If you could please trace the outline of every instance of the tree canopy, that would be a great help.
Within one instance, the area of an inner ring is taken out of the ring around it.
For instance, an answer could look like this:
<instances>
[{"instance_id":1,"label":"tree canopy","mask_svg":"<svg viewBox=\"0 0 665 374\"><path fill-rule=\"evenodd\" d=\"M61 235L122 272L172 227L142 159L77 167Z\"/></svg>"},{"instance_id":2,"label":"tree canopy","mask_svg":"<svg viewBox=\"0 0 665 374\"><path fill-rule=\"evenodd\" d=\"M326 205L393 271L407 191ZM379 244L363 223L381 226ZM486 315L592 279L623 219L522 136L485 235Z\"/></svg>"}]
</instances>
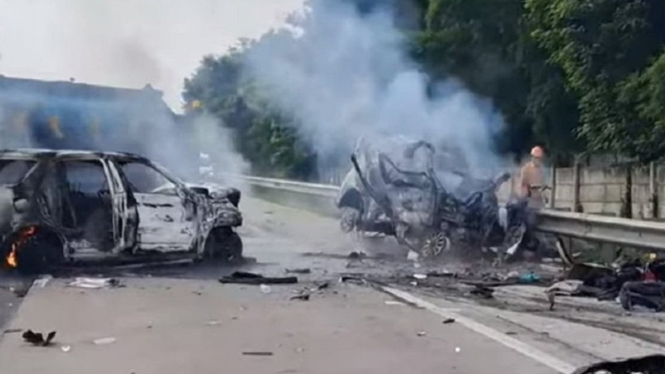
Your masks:
<instances>
[{"instance_id":1,"label":"tree canopy","mask_svg":"<svg viewBox=\"0 0 665 374\"><path fill-rule=\"evenodd\" d=\"M665 154L665 0L384 0L379 5L396 7L401 18L396 22L408 42L408 55L435 81L455 77L476 94L491 99L503 116L506 126L496 139L499 150L519 157L535 144L542 144L557 161L566 162L579 152L611 152L646 162L659 159ZM262 172L268 171L290 177L312 178L316 171L316 154L294 130L294 118L257 95L258 86L242 74L242 56L253 48L254 43L244 42L241 46L219 57L206 56L191 79L186 80L184 96L190 110L206 110L234 130L238 149ZM371 13L376 7L363 0L348 0L356 3L360 12ZM202 103L199 109L190 108L193 102Z\"/></svg>"}]
</instances>

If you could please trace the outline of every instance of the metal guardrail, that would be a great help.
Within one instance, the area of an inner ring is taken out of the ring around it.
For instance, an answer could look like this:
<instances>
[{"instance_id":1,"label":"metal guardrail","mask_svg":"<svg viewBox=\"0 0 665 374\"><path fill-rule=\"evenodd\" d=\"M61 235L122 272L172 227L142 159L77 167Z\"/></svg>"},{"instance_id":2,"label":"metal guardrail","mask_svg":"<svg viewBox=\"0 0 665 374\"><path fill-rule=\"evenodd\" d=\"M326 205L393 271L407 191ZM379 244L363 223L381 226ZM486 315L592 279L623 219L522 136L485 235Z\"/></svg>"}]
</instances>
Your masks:
<instances>
[{"instance_id":1,"label":"metal guardrail","mask_svg":"<svg viewBox=\"0 0 665 374\"><path fill-rule=\"evenodd\" d=\"M538 230L544 232L561 236L638 248L665 251L665 223L627 219L580 213L563 212L552 210L541 210L538 215ZM277 194L276 202L284 202L285 197L290 200L291 205L328 214L336 213L335 201L340 187L329 185L315 184L267 178L242 176L242 179L250 184L253 189L258 189L273 196Z\"/></svg>"}]
</instances>

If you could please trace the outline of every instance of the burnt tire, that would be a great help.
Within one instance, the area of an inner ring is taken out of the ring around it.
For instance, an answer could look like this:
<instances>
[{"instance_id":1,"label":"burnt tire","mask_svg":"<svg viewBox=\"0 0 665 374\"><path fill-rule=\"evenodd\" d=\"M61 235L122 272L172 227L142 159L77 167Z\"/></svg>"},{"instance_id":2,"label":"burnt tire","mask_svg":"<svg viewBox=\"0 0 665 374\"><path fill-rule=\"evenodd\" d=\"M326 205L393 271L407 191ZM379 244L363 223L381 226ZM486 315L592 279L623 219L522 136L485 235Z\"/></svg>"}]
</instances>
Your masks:
<instances>
[{"instance_id":1,"label":"burnt tire","mask_svg":"<svg viewBox=\"0 0 665 374\"><path fill-rule=\"evenodd\" d=\"M357 226L360 219L361 214L359 210L351 207L341 207L341 213L340 228L344 233L348 233L354 230Z\"/></svg>"},{"instance_id":2,"label":"burnt tire","mask_svg":"<svg viewBox=\"0 0 665 374\"><path fill-rule=\"evenodd\" d=\"M205 256L208 260L227 262L234 262L242 259L243 247L242 240L238 234L230 229L226 228L221 229L214 229L209 235L205 245Z\"/></svg>"},{"instance_id":3,"label":"burnt tire","mask_svg":"<svg viewBox=\"0 0 665 374\"><path fill-rule=\"evenodd\" d=\"M16 255L18 266L18 271L25 274L38 274L46 271L52 268L60 266L64 263L64 256L62 246L59 242L47 237L38 235L27 239L16 251Z\"/></svg>"}]
</instances>

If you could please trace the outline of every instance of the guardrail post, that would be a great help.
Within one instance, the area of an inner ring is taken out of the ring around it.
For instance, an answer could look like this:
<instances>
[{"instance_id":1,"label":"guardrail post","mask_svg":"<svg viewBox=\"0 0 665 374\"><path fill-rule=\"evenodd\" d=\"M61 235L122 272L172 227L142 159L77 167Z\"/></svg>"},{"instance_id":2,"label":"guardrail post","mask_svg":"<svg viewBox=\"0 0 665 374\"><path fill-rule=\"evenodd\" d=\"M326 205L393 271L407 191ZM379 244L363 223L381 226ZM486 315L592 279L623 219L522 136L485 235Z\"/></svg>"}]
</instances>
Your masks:
<instances>
[{"instance_id":1,"label":"guardrail post","mask_svg":"<svg viewBox=\"0 0 665 374\"><path fill-rule=\"evenodd\" d=\"M651 197L650 199L652 214L652 218L657 219L659 216L659 210L658 187L658 167L654 161L649 164L649 189Z\"/></svg>"},{"instance_id":2,"label":"guardrail post","mask_svg":"<svg viewBox=\"0 0 665 374\"><path fill-rule=\"evenodd\" d=\"M573 203L572 212L581 212L582 208L580 202L580 162L578 157L575 157L574 165L573 186Z\"/></svg>"},{"instance_id":3,"label":"guardrail post","mask_svg":"<svg viewBox=\"0 0 665 374\"><path fill-rule=\"evenodd\" d=\"M556 185L556 168L553 164L552 171L550 178L550 198L548 206L550 209L554 209L555 207Z\"/></svg>"}]
</instances>

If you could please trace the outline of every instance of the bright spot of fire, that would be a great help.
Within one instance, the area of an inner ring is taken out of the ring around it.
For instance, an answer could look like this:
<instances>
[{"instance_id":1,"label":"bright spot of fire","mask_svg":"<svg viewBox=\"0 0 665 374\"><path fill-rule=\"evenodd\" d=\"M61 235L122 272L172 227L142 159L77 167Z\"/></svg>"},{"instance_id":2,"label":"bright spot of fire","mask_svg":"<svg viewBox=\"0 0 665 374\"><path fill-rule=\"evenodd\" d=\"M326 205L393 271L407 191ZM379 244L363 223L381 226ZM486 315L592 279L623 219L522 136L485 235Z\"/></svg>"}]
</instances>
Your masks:
<instances>
[{"instance_id":1,"label":"bright spot of fire","mask_svg":"<svg viewBox=\"0 0 665 374\"><path fill-rule=\"evenodd\" d=\"M11 245L11 252L7 255L6 260L7 265L15 269L18 266L17 253L18 248L23 245L28 238L35 234L37 227L31 226L22 230L19 236Z\"/></svg>"},{"instance_id":2,"label":"bright spot of fire","mask_svg":"<svg viewBox=\"0 0 665 374\"><path fill-rule=\"evenodd\" d=\"M16 257L16 243L12 243L10 252L6 259L7 264L11 267L14 268L18 266L18 265Z\"/></svg>"}]
</instances>

